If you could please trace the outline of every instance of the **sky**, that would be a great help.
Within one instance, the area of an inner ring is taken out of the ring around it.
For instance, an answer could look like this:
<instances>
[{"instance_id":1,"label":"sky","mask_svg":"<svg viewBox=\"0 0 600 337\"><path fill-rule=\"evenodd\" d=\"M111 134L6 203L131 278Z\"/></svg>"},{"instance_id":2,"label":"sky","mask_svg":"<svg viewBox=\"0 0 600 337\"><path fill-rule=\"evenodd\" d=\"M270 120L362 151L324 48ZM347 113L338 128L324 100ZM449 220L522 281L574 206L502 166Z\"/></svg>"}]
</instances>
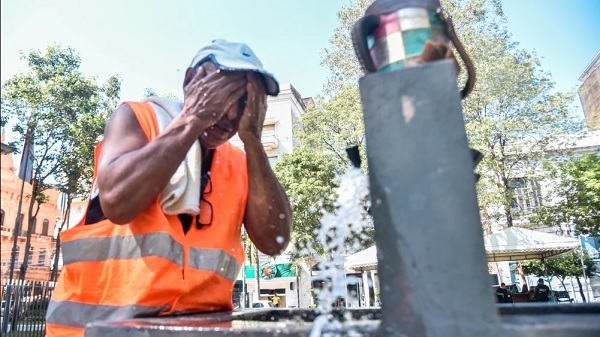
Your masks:
<instances>
[{"instance_id":1,"label":"sky","mask_svg":"<svg viewBox=\"0 0 600 337\"><path fill-rule=\"evenodd\" d=\"M105 0L101 1L79 0L1 0L1 83L13 75L27 70L27 64L19 59L19 51L42 50L53 43L74 48L82 58L81 71L102 81L116 73L122 77L121 100L139 100L148 87L159 93L172 93L182 98L182 83L185 69L199 48L217 38L247 42L263 62L265 68L274 74L281 83L290 83L305 97L318 95L329 73L319 62L338 22L337 11L351 0L311 0L293 1L271 0L146 0ZM550 73L558 91L575 90L580 84L578 78L600 49L600 0L502 0L510 31L521 48L536 52L542 59L542 69ZM576 109L581 110L579 100L575 99Z\"/></svg>"}]
</instances>

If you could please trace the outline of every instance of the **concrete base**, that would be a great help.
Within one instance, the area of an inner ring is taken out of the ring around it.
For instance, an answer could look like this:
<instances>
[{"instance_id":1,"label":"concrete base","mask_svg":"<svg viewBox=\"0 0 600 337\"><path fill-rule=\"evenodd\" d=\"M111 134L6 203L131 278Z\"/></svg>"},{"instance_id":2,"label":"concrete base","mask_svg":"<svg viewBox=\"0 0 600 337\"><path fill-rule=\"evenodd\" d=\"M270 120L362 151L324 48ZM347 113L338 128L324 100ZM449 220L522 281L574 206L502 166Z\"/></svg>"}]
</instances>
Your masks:
<instances>
[{"instance_id":1,"label":"concrete base","mask_svg":"<svg viewBox=\"0 0 600 337\"><path fill-rule=\"evenodd\" d=\"M476 192L473 157L467 140L454 66L451 61L439 61L397 71L369 74L360 79L359 84L363 108L372 206L371 210L374 222L382 306L382 335L398 337L411 336L434 337L459 336L499 337L500 320L495 311L488 271Z\"/></svg>"},{"instance_id":2,"label":"concrete base","mask_svg":"<svg viewBox=\"0 0 600 337\"><path fill-rule=\"evenodd\" d=\"M86 330L85 337L193 337L242 335L246 337L263 336L290 336L305 337L309 335L316 315L315 311L300 309L248 309L239 311L172 317L137 319L119 322L91 324ZM506 336L535 337L579 337L600 336L600 303L570 304L546 304L524 303L497 305L502 324L501 333ZM333 312L343 324L341 329L323 330L341 336L350 336L350 331L359 332L365 337L376 336L380 323L381 309L347 309ZM352 321L346 322L347 312L352 314Z\"/></svg>"}]
</instances>

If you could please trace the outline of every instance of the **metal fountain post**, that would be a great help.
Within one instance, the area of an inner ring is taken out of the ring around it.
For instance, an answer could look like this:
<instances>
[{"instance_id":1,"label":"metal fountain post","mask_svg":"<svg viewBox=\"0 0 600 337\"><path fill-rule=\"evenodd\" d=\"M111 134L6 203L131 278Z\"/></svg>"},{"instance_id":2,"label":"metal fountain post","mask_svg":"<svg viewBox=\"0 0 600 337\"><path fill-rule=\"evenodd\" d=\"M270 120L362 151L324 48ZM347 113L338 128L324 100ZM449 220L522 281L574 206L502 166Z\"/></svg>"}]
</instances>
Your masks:
<instances>
[{"instance_id":1,"label":"metal fountain post","mask_svg":"<svg viewBox=\"0 0 600 337\"><path fill-rule=\"evenodd\" d=\"M420 66L394 71L369 74L360 79L360 90L363 107L372 202L378 258L382 305L380 334L387 336L496 336L502 329L488 280L485 252L477 200L472 158L467 141L454 65L449 61L437 61Z\"/></svg>"}]
</instances>

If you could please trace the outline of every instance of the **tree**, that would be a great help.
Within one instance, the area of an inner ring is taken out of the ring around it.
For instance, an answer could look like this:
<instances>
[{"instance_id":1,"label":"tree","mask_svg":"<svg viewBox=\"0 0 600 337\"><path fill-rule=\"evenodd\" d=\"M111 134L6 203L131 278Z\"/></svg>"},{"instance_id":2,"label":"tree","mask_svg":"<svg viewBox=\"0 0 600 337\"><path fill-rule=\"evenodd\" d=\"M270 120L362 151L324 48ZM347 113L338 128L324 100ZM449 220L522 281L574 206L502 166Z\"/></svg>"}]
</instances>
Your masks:
<instances>
[{"instance_id":1,"label":"tree","mask_svg":"<svg viewBox=\"0 0 600 337\"><path fill-rule=\"evenodd\" d=\"M305 146L320 151L332 154L336 167L348 167L349 161L346 152L346 148L358 145L364 166L366 168L366 158L365 135L358 86L350 84L345 84L340 86L341 91L336 93L328 100L318 99L301 117L296 134L297 139Z\"/></svg>"},{"instance_id":2,"label":"tree","mask_svg":"<svg viewBox=\"0 0 600 337\"><path fill-rule=\"evenodd\" d=\"M321 64L329 69L330 75L324 87L323 94L316 97L315 104L304 113L299 121L295 135L302 144L320 151L326 151L333 154L338 166L343 167L348 166L348 159L345 153L345 149L352 146L360 145L360 151L364 168L367 168L365 140L360 97L356 80L362 75L362 71L354 53L350 36L351 28L358 19L363 16L365 9L373 1L367 0L358 0L342 7L338 14L340 25L335 28L329 47L325 49Z\"/></svg>"},{"instance_id":3,"label":"tree","mask_svg":"<svg viewBox=\"0 0 600 337\"><path fill-rule=\"evenodd\" d=\"M527 274L535 275L539 277L544 276L553 276L559 279L564 289L566 289L564 282L566 277L575 277L578 283L581 297L585 302L586 300L580 278L583 274L581 258L581 252L571 252L573 253L564 254L558 257L541 260L536 260L523 262L522 265L523 271ZM583 263L585 267L585 277L594 277L596 270L596 265L589 255L585 251L583 258Z\"/></svg>"},{"instance_id":4,"label":"tree","mask_svg":"<svg viewBox=\"0 0 600 337\"><path fill-rule=\"evenodd\" d=\"M39 206L46 201L43 192L49 188L56 188L64 192L79 193L89 180L93 166L93 147L100 137L110 111L115 108L120 90L120 79L115 76L109 78L105 84L97 84L95 77L87 77L79 71L81 59L74 49L51 45L43 52L33 50L26 54L21 51L21 59L28 62L29 72L15 75L2 84L2 124L13 123L12 130L18 135L16 140L9 144L14 148L21 148L28 134L32 136L34 146L33 185L28 214L28 233L24 261L21 267L20 278L25 279L32 231ZM79 181L85 177L88 181Z\"/></svg>"},{"instance_id":5,"label":"tree","mask_svg":"<svg viewBox=\"0 0 600 337\"><path fill-rule=\"evenodd\" d=\"M474 91L462 104L470 146L483 152L484 158L477 168L482 176L478 186L481 213L485 218L501 222L508 227L513 226L513 183L516 178L526 176L539 179L540 171L528 169L544 161L550 145L556 145L559 135L579 131L582 124L572 120L569 116L573 93L553 93L553 84L549 75L541 70L540 59L534 54L519 48L507 28L500 0L447 0L442 2L445 10L452 19L459 37L465 46L476 67L477 81ZM339 24L330 40L330 47L325 49L321 64L329 69L330 75L321 95L317 97L315 107L302 116L298 138L311 146L331 151L342 160L344 148L354 144L364 146L364 131L357 85L357 78L363 75L351 44L350 33L352 27L372 1L356 0L345 6L338 12ZM459 82L464 81L464 70L459 77Z\"/></svg>"},{"instance_id":6,"label":"tree","mask_svg":"<svg viewBox=\"0 0 600 337\"><path fill-rule=\"evenodd\" d=\"M588 154L561 164L554 179L555 184L549 188L550 192L547 198L546 206L542 207L541 213L537 216L532 218L532 222L540 222L549 226L559 226L566 223L575 223L577 232L594 236L600 235L600 154Z\"/></svg>"},{"instance_id":7,"label":"tree","mask_svg":"<svg viewBox=\"0 0 600 337\"><path fill-rule=\"evenodd\" d=\"M463 1L447 2L447 8L454 20L459 34L476 66L478 83L470 96L464 101L463 108L468 136L471 146L483 152L485 156L479 165L482 175L478 191L481 211L486 218L502 221L506 227L512 226L515 216L512 204L514 196L514 183L516 178L541 180L544 170L535 170L545 160L550 149L560 141L560 135L571 134L579 130L579 125L569 117L573 93L553 93L553 84L548 73L542 72L539 58L534 54L519 48L506 27L506 21L499 0L469 2Z\"/></svg>"},{"instance_id":8,"label":"tree","mask_svg":"<svg viewBox=\"0 0 600 337\"><path fill-rule=\"evenodd\" d=\"M176 95L170 92L169 92L162 94L155 91L154 89L150 88L146 88L146 91L144 95L145 98L155 96L166 98L176 99L180 99Z\"/></svg>"},{"instance_id":9,"label":"tree","mask_svg":"<svg viewBox=\"0 0 600 337\"><path fill-rule=\"evenodd\" d=\"M288 195L293 209L294 224L293 233L293 240L295 247L293 257L305 257L309 255L308 247L313 247L317 252L322 253L322 249L314 239L315 231L320 228L320 222L323 211L332 212L334 208L335 192L339 182L337 176L341 171L335 161L334 155L321 153L303 146L298 146L290 153L284 154L274 167L274 172Z\"/></svg>"}]
</instances>

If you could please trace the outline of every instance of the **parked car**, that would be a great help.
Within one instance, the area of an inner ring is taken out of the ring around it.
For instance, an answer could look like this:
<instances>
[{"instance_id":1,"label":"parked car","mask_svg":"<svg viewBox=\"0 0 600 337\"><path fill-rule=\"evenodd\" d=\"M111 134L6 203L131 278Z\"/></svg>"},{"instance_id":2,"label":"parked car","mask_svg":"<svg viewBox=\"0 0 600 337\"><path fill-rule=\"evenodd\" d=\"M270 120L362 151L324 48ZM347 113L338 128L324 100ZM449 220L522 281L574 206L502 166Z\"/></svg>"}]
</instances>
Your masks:
<instances>
[{"instance_id":1,"label":"parked car","mask_svg":"<svg viewBox=\"0 0 600 337\"><path fill-rule=\"evenodd\" d=\"M271 301L267 300L260 300L258 301L253 303L252 307L255 308L267 308L274 307L274 305Z\"/></svg>"}]
</instances>

